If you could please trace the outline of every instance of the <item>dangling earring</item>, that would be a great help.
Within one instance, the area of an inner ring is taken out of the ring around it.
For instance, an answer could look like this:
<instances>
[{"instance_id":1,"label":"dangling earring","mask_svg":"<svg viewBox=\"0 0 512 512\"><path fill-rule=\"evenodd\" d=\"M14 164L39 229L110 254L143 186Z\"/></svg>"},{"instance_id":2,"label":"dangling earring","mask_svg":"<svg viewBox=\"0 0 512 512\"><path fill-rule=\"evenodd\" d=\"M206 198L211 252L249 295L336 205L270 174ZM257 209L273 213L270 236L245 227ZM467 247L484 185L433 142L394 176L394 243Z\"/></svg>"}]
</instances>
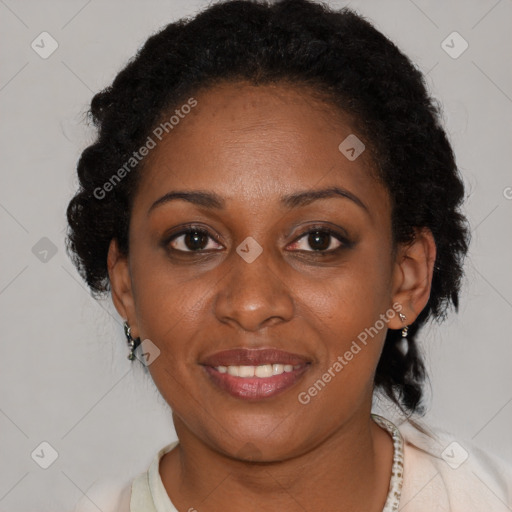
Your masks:
<instances>
[{"instance_id":1,"label":"dangling earring","mask_svg":"<svg viewBox=\"0 0 512 512\"><path fill-rule=\"evenodd\" d=\"M407 338L409 328L406 324L402 330L402 338ZM399 313L400 320L404 323L406 319L406 317L403 313Z\"/></svg>"},{"instance_id":2,"label":"dangling earring","mask_svg":"<svg viewBox=\"0 0 512 512\"><path fill-rule=\"evenodd\" d=\"M131 334L131 329L127 322L125 320L124 325L124 331L130 348L130 352L128 356L127 356L129 360L133 361L135 358L135 352L136 348L140 345L140 338L138 338L134 339Z\"/></svg>"},{"instance_id":3,"label":"dangling earring","mask_svg":"<svg viewBox=\"0 0 512 512\"><path fill-rule=\"evenodd\" d=\"M406 325L402 328L401 337L397 342L398 349L401 351L404 356L407 354L409 347L408 341L407 337L409 329L409 326ZM405 323L406 317L403 313L399 313L400 320L404 323Z\"/></svg>"}]
</instances>

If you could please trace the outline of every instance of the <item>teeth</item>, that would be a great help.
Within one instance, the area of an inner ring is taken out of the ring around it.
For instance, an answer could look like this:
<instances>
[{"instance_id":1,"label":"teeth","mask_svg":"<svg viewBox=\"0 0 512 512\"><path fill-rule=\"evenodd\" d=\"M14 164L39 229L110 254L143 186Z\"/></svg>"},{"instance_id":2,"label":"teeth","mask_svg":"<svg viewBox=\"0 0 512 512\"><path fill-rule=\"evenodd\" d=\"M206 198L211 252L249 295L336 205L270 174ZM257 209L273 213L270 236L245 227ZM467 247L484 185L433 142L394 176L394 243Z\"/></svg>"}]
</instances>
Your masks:
<instances>
[{"instance_id":1,"label":"teeth","mask_svg":"<svg viewBox=\"0 0 512 512\"><path fill-rule=\"evenodd\" d=\"M254 377L255 373L255 367L251 366L239 366L238 369L238 373L237 373L239 377ZM228 372L229 370L231 367L229 367Z\"/></svg>"},{"instance_id":2,"label":"teeth","mask_svg":"<svg viewBox=\"0 0 512 512\"><path fill-rule=\"evenodd\" d=\"M280 364L273 364L272 367L272 374L274 375L278 375L284 372L284 365Z\"/></svg>"},{"instance_id":3,"label":"teeth","mask_svg":"<svg viewBox=\"0 0 512 512\"><path fill-rule=\"evenodd\" d=\"M279 375L285 372L289 373L296 369L300 369L301 365L297 365L295 366L287 364L286 365L280 364L265 364L267 365L251 366L219 366L215 369L220 373L226 373L233 376L244 378L258 377L259 378L267 378L275 375Z\"/></svg>"},{"instance_id":4,"label":"teeth","mask_svg":"<svg viewBox=\"0 0 512 512\"><path fill-rule=\"evenodd\" d=\"M273 375L273 366L269 364L265 365L263 365L255 367L254 374L257 377L262 378L269 377Z\"/></svg>"},{"instance_id":5,"label":"teeth","mask_svg":"<svg viewBox=\"0 0 512 512\"><path fill-rule=\"evenodd\" d=\"M235 376L239 376L239 366L230 366L228 367L227 368L227 373L230 375Z\"/></svg>"}]
</instances>

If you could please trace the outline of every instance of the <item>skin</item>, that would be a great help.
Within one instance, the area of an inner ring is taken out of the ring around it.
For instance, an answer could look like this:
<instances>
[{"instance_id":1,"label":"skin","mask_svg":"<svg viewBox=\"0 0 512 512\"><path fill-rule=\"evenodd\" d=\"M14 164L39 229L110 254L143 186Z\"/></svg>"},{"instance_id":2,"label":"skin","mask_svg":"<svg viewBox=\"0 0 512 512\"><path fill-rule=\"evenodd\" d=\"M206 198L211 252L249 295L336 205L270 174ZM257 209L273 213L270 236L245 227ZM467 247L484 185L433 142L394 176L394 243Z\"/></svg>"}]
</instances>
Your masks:
<instances>
[{"instance_id":1,"label":"skin","mask_svg":"<svg viewBox=\"0 0 512 512\"><path fill-rule=\"evenodd\" d=\"M162 352L149 368L156 385L171 408L180 445L162 458L159 471L170 498L180 511L195 507L198 511L243 510L331 511L348 510L381 511L387 495L393 455L391 437L370 419L374 375L388 328L399 329L404 326L397 314L306 406L297 401L298 392L305 391L351 346L352 341L397 302L411 325L428 301L436 250L431 231L419 229L414 244L392 248L390 194L372 175L369 150L350 162L337 147L352 132L350 117L317 100L306 88L284 84L257 86L225 83L195 94L198 104L150 154L135 197L129 231L130 256L121 255L114 239L109 248L108 265L113 301L120 315L130 323L133 336L151 340ZM212 386L198 361L216 351L241 347L274 347L309 357L313 363L298 384L282 393L254 403L237 399ZM365 206L343 197L321 199L290 210L279 203L284 194L339 186L355 195ZM178 190L215 192L225 199L225 209L211 209L182 200L169 201L148 212L154 202L168 192ZM343 247L339 252L321 256L308 241L308 229L319 224L348 234L348 246L325 234L327 250ZM190 222L219 238L206 238L203 244L186 245L183 234L166 245L162 241ZM264 250L254 262L248 264L235 250L250 235ZM197 246L204 248L203 255L191 252Z\"/></svg>"}]
</instances>

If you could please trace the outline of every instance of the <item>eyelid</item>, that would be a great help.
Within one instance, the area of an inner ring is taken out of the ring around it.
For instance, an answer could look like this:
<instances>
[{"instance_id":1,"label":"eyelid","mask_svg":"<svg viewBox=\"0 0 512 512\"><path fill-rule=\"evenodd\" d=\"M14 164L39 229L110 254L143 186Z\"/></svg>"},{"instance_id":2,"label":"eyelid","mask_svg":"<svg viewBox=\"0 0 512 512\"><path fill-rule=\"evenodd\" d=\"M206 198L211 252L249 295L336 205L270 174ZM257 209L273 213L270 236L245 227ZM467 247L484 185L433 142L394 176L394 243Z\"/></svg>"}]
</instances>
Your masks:
<instances>
[{"instance_id":1,"label":"eyelid","mask_svg":"<svg viewBox=\"0 0 512 512\"><path fill-rule=\"evenodd\" d=\"M334 253L340 249L344 247L353 247L353 242L349 238L345 231L341 228L336 229L323 225L312 225L314 226L309 226L303 231L294 238L292 244L296 243L307 235L317 232L327 233L333 238L340 242L340 246L334 249L319 251L312 250L308 251L300 250L298 251L304 252L308 252L320 254L329 254Z\"/></svg>"},{"instance_id":2,"label":"eyelid","mask_svg":"<svg viewBox=\"0 0 512 512\"><path fill-rule=\"evenodd\" d=\"M211 233L210 230L204 227L192 224L183 226L178 231L174 231L170 234L164 237L162 244L165 248L173 241L182 236L192 232L196 232L204 235L211 239L216 243L220 245L223 245L220 239L217 235ZM194 253L198 254L208 252L204 250L198 251L188 251L177 249L171 249L176 252L187 253Z\"/></svg>"},{"instance_id":3,"label":"eyelid","mask_svg":"<svg viewBox=\"0 0 512 512\"><path fill-rule=\"evenodd\" d=\"M297 252L303 252L321 254L329 254L334 253L344 247L348 248L353 246L353 242L349 238L344 229L339 227L335 229L323 224L316 224L305 227L295 238L290 244L295 244L307 235L317 232L326 233L339 242L340 246L334 249L320 251L299 249ZM209 229L198 225L191 224L183 226L178 230L164 237L162 244L165 248L173 241L182 236L192 232L199 233L205 235L216 243L223 246L219 236L211 233ZM199 254L205 254L213 251L204 249L195 251L190 250L172 249L172 251L180 253ZM213 250L215 253L217 250Z\"/></svg>"}]
</instances>

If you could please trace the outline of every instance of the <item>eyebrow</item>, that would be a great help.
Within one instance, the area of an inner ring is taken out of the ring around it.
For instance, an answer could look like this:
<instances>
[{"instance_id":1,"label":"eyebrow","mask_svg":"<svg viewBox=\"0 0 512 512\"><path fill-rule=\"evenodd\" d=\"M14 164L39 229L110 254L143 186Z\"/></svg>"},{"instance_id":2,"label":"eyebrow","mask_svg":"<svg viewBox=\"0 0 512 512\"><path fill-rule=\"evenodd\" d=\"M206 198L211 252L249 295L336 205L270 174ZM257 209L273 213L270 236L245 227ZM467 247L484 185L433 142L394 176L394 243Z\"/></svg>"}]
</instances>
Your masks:
<instances>
[{"instance_id":1,"label":"eyebrow","mask_svg":"<svg viewBox=\"0 0 512 512\"><path fill-rule=\"evenodd\" d=\"M355 195L351 192L343 188L336 186L332 186L324 189L300 191L289 195L283 196L280 201L281 205L289 209L297 208L308 205L317 200L338 197L350 200L369 213L368 207ZM181 199L196 205L211 209L225 210L226 204L225 200L219 195L214 192L200 191L174 191L167 193L155 201L148 210L148 215L157 207L175 200Z\"/></svg>"}]
</instances>

